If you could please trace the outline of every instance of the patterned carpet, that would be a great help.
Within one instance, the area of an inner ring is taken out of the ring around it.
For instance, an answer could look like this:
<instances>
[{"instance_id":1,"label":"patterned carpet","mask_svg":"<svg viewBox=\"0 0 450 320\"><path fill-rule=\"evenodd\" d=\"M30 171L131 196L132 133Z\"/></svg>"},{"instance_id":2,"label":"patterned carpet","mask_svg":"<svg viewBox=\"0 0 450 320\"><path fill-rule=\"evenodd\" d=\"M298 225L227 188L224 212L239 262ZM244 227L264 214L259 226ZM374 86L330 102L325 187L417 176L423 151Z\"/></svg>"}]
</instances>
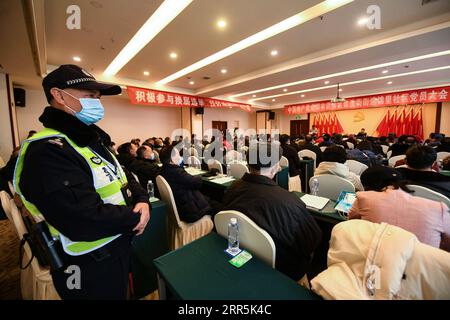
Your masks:
<instances>
[{"instance_id":1,"label":"patterned carpet","mask_svg":"<svg viewBox=\"0 0 450 320\"><path fill-rule=\"evenodd\" d=\"M19 242L17 236L13 227L9 220L0 220L0 300L8 300L21 299L20 286L20 269L18 264L19 260Z\"/></svg>"}]
</instances>

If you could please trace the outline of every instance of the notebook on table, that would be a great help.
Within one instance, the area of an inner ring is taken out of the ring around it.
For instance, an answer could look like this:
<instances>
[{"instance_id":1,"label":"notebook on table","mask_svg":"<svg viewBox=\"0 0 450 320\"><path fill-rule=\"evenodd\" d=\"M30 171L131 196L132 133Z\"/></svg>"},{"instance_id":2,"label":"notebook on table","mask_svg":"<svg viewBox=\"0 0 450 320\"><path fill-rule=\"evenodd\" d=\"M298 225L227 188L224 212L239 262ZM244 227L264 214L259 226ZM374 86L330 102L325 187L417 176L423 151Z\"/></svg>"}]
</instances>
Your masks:
<instances>
[{"instance_id":1,"label":"notebook on table","mask_svg":"<svg viewBox=\"0 0 450 320\"><path fill-rule=\"evenodd\" d=\"M322 210L326 205L329 201L329 199L323 197L306 194L299 198L305 203L306 207L311 208L318 210Z\"/></svg>"}]
</instances>

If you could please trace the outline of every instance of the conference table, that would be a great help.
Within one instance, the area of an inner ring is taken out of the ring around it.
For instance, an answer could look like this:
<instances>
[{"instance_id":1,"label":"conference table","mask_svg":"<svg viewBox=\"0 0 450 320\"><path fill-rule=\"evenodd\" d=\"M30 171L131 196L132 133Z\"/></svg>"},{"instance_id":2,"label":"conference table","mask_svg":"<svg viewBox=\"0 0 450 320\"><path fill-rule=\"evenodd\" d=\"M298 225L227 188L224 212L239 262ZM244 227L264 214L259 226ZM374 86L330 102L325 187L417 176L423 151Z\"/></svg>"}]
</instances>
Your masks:
<instances>
[{"instance_id":1,"label":"conference table","mask_svg":"<svg viewBox=\"0 0 450 320\"><path fill-rule=\"evenodd\" d=\"M166 204L162 201L151 201L152 208L149 221L142 235L136 236L132 242L131 268L133 283L133 298L138 299L143 297L158 289L156 271L153 261L156 258L169 252L166 229ZM154 197L152 200L156 200Z\"/></svg>"},{"instance_id":2,"label":"conference table","mask_svg":"<svg viewBox=\"0 0 450 320\"><path fill-rule=\"evenodd\" d=\"M450 171L448 170L442 170L441 169L440 174L447 176L450 176Z\"/></svg>"},{"instance_id":3,"label":"conference table","mask_svg":"<svg viewBox=\"0 0 450 320\"><path fill-rule=\"evenodd\" d=\"M291 279L263 262L255 256L240 268L236 268L227 262L232 258L224 251L227 246L227 240L215 233L211 233L187 245L166 254L154 260L154 264L157 270L160 288L160 297L187 300L311 300L321 300L316 294L301 286Z\"/></svg>"},{"instance_id":4,"label":"conference table","mask_svg":"<svg viewBox=\"0 0 450 320\"><path fill-rule=\"evenodd\" d=\"M315 208L307 207L307 209L312 216L316 219L334 225L340 222L347 221L347 218L346 218L342 216L335 210L336 202L332 200L329 200L325 207L323 209L319 210ZM306 193L296 192L292 192L299 198L301 198Z\"/></svg>"}]
</instances>

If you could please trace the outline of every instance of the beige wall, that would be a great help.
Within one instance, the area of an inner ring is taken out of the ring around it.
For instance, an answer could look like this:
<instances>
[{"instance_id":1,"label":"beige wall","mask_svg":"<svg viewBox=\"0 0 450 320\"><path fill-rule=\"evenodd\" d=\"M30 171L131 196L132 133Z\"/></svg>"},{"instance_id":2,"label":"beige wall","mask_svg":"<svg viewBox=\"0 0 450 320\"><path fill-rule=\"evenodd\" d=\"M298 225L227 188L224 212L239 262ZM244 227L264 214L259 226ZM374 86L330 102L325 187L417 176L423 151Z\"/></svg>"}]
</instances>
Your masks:
<instances>
[{"instance_id":1,"label":"beige wall","mask_svg":"<svg viewBox=\"0 0 450 320\"><path fill-rule=\"evenodd\" d=\"M308 118L308 114L298 115L287 115L284 113L284 109L276 109L275 112L276 113L275 120L277 128L278 129L279 129L281 134L290 134L290 121L293 120L307 120Z\"/></svg>"},{"instance_id":2,"label":"beige wall","mask_svg":"<svg viewBox=\"0 0 450 320\"><path fill-rule=\"evenodd\" d=\"M0 157L4 160L5 164L9 159L14 147L13 142L13 138L11 128L10 116L8 100L7 93L7 87L6 76L0 72Z\"/></svg>"},{"instance_id":3,"label":"beige wall","mask_svg":"<svg viewBox=\"0 0 450 320\"><path fill-rule=\"evenodd\" d=\"M204 132L212 128L212 121L227 121L227 129L234 129L236 125L242 130L247 130L251 128L254 128L254 124L252 122L253 117L252 113L247 112L239 109L219 108L205 108L204 111L203 120Z\"/></svg>"},{"instance_id":4,"label":"beige wall","mask_svg":"<svg viewBox=\"0 0 450 320\"><path fill-rule=\"evenodd\" d=\"M191 129L191 117L189 108L159 107L133 105L124 97L111 97L103 96L102 101L105 108L105 118L97 124L111 135L112 140L119 144L126 142L133 138L139 138L142 140L152 136L159 136L164 137L172 135L172 131L181 127ZM38 120L44 109L48 104L42 90L26 90L27 107L23 108L17 108L20 138L24 139L30 130L40 130L43 126ZM227 121L230 129L234 128L235 124L239 123L239 127L244 130L254 127L254 123L255 113L249 113L238 109L218 108L204 108L203 122L204 130L211 128L212 121ZM201 135L202 116L198 115L197 117L192 109L192 129L194 133Z\"/></svg>"},{"instance_id":5,"label":"beige wall","mask_svg":"<svg viewBox=\"0 0 450 320\"><path fill-rule=\"evenodd\" d=\"M450 136L450 102L447 102L442 104L441 122L440 125L440 132L445 134L446 136Z\"/></svg>"}]
</instances>

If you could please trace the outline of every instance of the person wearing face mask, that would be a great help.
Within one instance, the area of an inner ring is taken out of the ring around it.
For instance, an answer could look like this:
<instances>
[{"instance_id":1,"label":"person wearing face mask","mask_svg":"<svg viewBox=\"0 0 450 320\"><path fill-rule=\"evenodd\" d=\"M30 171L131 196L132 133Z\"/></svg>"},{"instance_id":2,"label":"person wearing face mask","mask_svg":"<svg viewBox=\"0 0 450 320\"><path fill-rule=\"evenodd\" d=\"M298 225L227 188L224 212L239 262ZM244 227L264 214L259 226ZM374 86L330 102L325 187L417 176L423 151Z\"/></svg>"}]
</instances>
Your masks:
<instances>
[{"instance_id":1,"label":"person wearing face mask","mask_svg":"<svg viewBox=\"0 0 450 320\"><path fill-rule=\"evenodd\" d=\"M192 223L200 219L205 215L212 215L213 210L210 204L204 195L200 191L203 182L199 176L193 176L186 172L181 165L183 163L183 159L176 148L172 146L165 146L160 153L160 158L163 165L160 174L166 179L172 190L177 207L180 219L185 222Z\"/></svg>"},{"instance_id":2,"label":"person wearing face mask","mask_svg":"<svg viewBox=\"0 0 450 320\"><path fill-rule=\"evenodd\" d=\"M142 234L149 220L150 211L147 193L119 163L109 148L111 140L107 133L94 124L104 117L104 109L99 97L103 95L118 95L121 91L119 86L100 83L89 73L75 65L62 65L44 78L42 83L45 94L50 105L39 118L45 128L23 142L17 163L14 180L15 189L22 199L25 206L36 221L45 220L56 243L63 266L51 270L54 286L62 299L126 299L128 290L128 281L131 247L131 241L134 236ZM68 285L73 274L69 267L74 265L79 267L78 284L73 287Z\"/></svg>"},{"instance_id":3,"label":"person wearing face mask","mask_svg":"<svg viewBox=\"0 0 450 320\"><path fill-rule=\"evenodd\" d=\"M138 159L149 163L156 164L160 163L159 155L153 150L153 148L147 145L143 145L137 149L137 157Z\"/></svg>"},{"instance_id":4,"label":"person wearing face mask","mask_svg":"<svg viewBox=\"0 0 450 320\"><path fill-rule=\"evenodd\" d=\"M295 194L291 193L279 186L272 180L279 169L279 163L283 151L277 143L251 142L249 149L247 159L250 172L245 174L241 179L234 182L226 192L223 200L221 210L236 210L241 212L270 234L274 241L276 249L276 269L285 274L296 281L300 280L308 270L312 261L313 253L321 241L322 231L307 210L305 205Z\"/></svg>"}]
</instances>

